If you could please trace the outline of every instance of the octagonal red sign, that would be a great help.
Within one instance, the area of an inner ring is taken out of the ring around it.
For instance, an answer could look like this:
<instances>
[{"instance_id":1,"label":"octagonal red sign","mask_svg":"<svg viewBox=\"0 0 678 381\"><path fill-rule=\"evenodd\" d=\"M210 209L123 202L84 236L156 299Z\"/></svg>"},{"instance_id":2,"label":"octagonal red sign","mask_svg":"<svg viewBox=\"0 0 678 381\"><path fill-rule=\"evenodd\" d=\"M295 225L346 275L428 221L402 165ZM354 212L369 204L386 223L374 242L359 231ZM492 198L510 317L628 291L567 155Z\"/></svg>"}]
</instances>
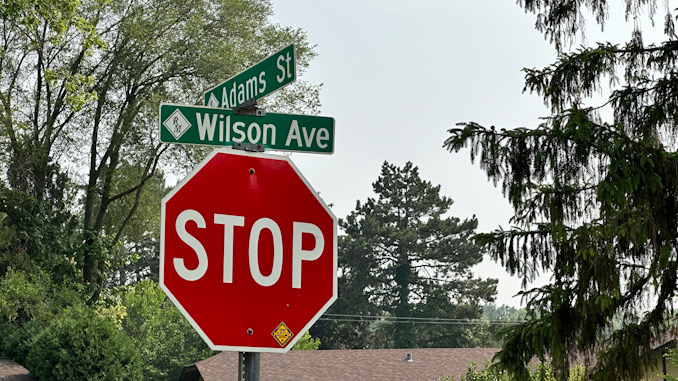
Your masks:
<instances>
[{"instance_id":1,"label":"octagonal red sign","mask_svg":"<svg viewBox=\"0 0 678 381\"><path fill-rule=\"evenodd\" d=\"M215 150L162 200L160 264L160 284L165 292L212 349L251 352L286 352L337 298L337 237L336 218L288 157L231 150Z\"/></svg>"}]
</instances>

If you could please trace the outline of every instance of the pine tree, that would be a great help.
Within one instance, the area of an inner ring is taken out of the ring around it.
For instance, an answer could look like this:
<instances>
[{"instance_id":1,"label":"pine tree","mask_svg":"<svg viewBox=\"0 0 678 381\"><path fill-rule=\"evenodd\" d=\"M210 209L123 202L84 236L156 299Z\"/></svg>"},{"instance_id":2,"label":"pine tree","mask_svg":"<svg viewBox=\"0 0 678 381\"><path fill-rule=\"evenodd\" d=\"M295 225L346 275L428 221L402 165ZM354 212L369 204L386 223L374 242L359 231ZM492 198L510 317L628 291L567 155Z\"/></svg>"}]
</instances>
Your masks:
<instances>
[{"instance_id":1,"label":"pine tree","mask_svg":"<svg viewBox=\"0 0 678 381\"><path fill-rule=\"evenodd\" d=\"M672 312L677 294L678 194L678 155L675 138L678 113L678 83L677 76L678 42L668 2L625 0L627 20L647 11L652 17L663 4L666 42L645 46L640 29L635 29L627 44L603 43L559 54L557 61L544 69L526 69L526 90L537 92L552 109L552 116L535 128L495 129L468 122L452 130L444 145L452 152L469 146L472 157L502 189L514 208L513 228L476 236L479 242L512 273L522 277L524 287L541 271L553 273L551 284L525 291L529 320L505 332L499 365L521 379L528 377L527 365L534 356L552 359L557 379L565 380L574 356L588 363L587 380L638 380L651 363L653 346L675 323ZM557 1L545 0L521 0L518 4L537 15L536 28L560 50L577 38L588 11L602 27L609 14L609 3L604 0ZM583 103L604 87L608 80L611 92L606 104L586 108ZM605 123L597 112L603 106L611 106L615 120Z\"/></svg>"},{"instance_id":2,"label":"pine tree","mask_svg":"<svg viewBox=\"0 0 678 381\"><path fill-rule=\"evenodd\" d=\"M357 202L356 210L339 223L347 235L341 240L340 255L341 279L340 300L345 298L344 311L334 308L331 312L339 314L370 314L402 318L420 317L435 318L479 318L482 314L482 303L492 301L496 292L496 279L482 280L472 276L471 267L482 260L482 251L469 240L477 226L477 219L462 220L446 216L452 204L452 199L440 195L440 188L420 178L417 167L408 161L403 168L384 162L379 178L372 186L378 198L370 198L364 203ZM457 346L468 344L470 335L467 330L452 326L410 324L380 324L381 330L372 341L366 340L361 345L368 346L406 348L416 347ZM363 333L367 331L366 326L359 326Z\"/></svg>"}]
</instances>

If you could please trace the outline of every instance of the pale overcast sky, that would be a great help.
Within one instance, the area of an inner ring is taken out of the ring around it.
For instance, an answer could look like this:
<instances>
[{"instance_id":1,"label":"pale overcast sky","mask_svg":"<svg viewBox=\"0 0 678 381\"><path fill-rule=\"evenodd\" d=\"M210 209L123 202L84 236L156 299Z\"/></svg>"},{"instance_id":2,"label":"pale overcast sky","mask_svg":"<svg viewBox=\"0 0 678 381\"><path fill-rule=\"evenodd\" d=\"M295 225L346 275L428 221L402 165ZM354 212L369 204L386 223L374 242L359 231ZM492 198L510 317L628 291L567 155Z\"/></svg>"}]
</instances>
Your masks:
<instances>
[{"instance_id":1,"label":"pale overcast sky","mask_svg":"<svg viewBox=\"0 0 678 381\"><path fill-rule=\"evenodd\" d=\"M300 78L313 83L323 83L321 115L335 117L335 151L333 155L292 154L293 161L340 219L354 209L356 202L373 196L371 184L377 179L383 161L403 166L409 160L419 167L422 178L441 185L442 194L455 200L450 215L466 218L476 215L479 220L479 231L492 231L500 225L507 228L512 211L499 188L495 188L477 164L471 164L468 152L450 153L441 148L448 130L458 122L470 121L507 128L537 126L540 117L550 115L539 96L523 92L523 67L540 68L554 62L555 51L534 28L534 16L526 13L512 0L355 0L333 1L303 0L273 0L274 23L305 29L310 42L317 45L318 57L313 60L310 69ZM500 278L497 303L520 307L520 299L514 296L520 289L520 280L511 277L497 264L487 259L474 270L479 276ZM616 32L624 42L631 27L621 25L622 30L606 29L605 39ZM590 42L602 41L597 25L591 24L588 29Z\"/></svg>"}]
</instances>

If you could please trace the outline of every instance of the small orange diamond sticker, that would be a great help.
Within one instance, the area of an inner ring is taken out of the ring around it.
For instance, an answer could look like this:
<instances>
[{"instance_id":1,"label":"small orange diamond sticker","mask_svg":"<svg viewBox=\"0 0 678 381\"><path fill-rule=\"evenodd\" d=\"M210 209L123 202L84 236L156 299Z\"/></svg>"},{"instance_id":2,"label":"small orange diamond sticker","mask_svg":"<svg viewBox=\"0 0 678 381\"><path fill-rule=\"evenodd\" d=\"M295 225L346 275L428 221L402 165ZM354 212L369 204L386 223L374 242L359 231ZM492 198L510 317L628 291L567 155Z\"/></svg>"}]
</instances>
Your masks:
<instances>
[{"instance_id":1,"label":"small orange diamond sticker","mask_svg":"<svg viewBox=\"0 0 678 381\"><path fill-rule=\"evenodd\" d=\"M279 344L283 347L294 335L285 324L283 321L277 327L272 333L272 335Z\"/></svg>"}]
</instances>

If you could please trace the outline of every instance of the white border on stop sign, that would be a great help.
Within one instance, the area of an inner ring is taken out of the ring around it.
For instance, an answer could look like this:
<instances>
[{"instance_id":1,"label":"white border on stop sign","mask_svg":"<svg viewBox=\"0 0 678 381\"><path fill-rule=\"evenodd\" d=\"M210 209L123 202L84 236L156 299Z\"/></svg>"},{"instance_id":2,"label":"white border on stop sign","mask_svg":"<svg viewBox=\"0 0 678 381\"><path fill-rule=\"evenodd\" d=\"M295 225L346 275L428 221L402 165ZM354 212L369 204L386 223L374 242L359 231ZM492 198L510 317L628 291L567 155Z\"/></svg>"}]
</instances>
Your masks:
<instances>
[{"instance_id":1,"label":"white border on stop sign","mask_svg":"<svg viewBox=\"0 0 678 381\"><path fill-rule=\"evenodd\" d=\"M199 163L169 192L163 198L161 202L161 223L159 281L161 288L212 350L225 351L254 352L263 352L284 353L290 350L302 336L336 300L338 295L337 276L338 267L337 226L337 219L334 214L288 156L254 152L224 148L216 148ZM220 153L227 154L262 158L285 161L289 164L329 215L333 221L333 286L332 297L319 310L299 332L295 332L291 341L281 348L273 347L250 347L215 345L203 331L164 284L164 280L165 226L165 203L170 199L213 158Z\"/></svg>"}]
</instances>

